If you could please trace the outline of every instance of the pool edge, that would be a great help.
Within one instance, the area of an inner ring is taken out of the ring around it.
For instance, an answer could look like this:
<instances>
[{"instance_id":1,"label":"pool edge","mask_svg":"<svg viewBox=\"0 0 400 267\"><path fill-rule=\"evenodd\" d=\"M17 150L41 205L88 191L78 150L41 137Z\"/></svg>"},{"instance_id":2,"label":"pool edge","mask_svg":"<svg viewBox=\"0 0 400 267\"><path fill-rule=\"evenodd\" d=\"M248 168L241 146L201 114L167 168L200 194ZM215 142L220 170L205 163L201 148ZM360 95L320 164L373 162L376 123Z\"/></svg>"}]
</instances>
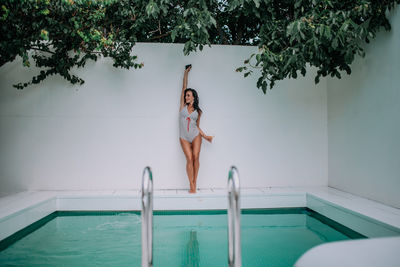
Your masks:
<instances>
[{"instance_id":1,"label":"pool edge","mask_svg":"<svg viewBox=\"0 0 400 267\"><path fill-rule=\"evenodd\" d=\"M245 209L260 208L286 208L307 207L352 229L368 237L376 237L392 235L400 235L400 211L397 216L397 210L389 207L386 209L394 209L396 214L391 214L394 224L378 220L376 214L365 214L350 208L349 205L340 205L325 195L330 192L337 198L337 190L323 187L319 189L313 188L309 190L301 189L277 189L250 194L241 194L241 208ZM56 211L102 210L119 210L123 211L140 210L140 199L138 190L130 193L119 195L113 193L107 194L101 194L82 192L53 192L56 196L50 194L47 199L34 202L30 205L0 218L0 241L36 221ZM154 210L202 210L206 209L223 210L227 207L226 193L221 191L213 194L199 194L195 196L187 194L155 194L154 205ZM372 232L366 228L372 225L376 228ZM364 222L361 227L357 226L360 221Z\"/></svg>"}]
</instances>

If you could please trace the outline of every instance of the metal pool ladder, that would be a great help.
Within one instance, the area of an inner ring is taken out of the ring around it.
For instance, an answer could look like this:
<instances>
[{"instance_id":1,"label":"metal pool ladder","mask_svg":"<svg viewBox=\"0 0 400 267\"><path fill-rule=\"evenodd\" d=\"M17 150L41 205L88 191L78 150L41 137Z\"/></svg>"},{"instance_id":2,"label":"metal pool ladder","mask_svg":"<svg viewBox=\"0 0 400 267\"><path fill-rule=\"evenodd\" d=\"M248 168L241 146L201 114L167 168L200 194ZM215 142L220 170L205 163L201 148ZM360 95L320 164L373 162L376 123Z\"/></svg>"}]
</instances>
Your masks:
<instances>
[{"instance_id":1,"label":"metal pool ladder","mask_svg":"<svg viewBox=\"0 0 400 267\"><path fill-rule=\"evenodd\" d=\"M153 267L153 236L152 238L153 232L153 187L152 172L150 167L145 167L142 177L142 188L141 192L142 206L141 214L142 232L142 267Z\"/></svg>"},{"instance_id":2,"label":"metal pool ladder","mask_svg":"<svg viewBox=\"0 0 400 267\"><path fill-rule=\"evenodd\" d=\"M228 259L229 267L241 267L241 250L240 227L240 191L239 176L237 168L233 165L230 169L228 179L228 247Z\"/></svg>"}]
</instances>

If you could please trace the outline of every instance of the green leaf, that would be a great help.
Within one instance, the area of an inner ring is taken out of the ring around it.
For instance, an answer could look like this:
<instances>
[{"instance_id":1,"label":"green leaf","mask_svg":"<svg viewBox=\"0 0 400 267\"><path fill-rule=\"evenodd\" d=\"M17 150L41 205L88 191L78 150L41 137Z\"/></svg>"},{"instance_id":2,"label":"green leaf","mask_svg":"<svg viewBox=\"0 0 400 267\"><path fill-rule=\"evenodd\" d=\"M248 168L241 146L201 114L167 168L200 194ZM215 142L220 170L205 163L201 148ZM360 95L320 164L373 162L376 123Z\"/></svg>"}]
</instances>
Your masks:
<instances>
[{"instance_id":1,"label":"green leaf","mask_svg":"<svg viewBox=\"0 0 400 267\"><path fill-rule=\"evenodd\" d=\"M266 94L267 88L267 84L264 80L262 83L262 90L264 94Z\"/></svg>"},{"instance_id":2,"label":"green leaf","mask_svg":"<svg viewBox=\"0 0 400 267\"><path fill-rule=\"evenodd\" d=\"M210 21L216 28L216 20L212 17L210 17Z\"/></svg>"},{"instance_id":3,"label":"green leaf","mask_svg":"<svg viewBox=\"0 0 400 267\"><path fill-rule=\"evenodd\" d=\"M352 74L351 73L351 67L350 69L349 65L343 65L343 69L345 70L348 75Z\"/></svg>"},{"instance_id":4,"label":"green leaf","mask_svg":"<svg viewBox=\"0 0 400 267\"><path fill-rule=\"evenodd\" d=\"M301 31L299 31L300 36L302 40L305 40L306 38L303 32Z\"/></svg>"},{"instance_id":5,"label":"green leaf","mask_svg":"<svg viewBox=\"0 0 400 267\"><path fill-rule=\"evenodd\" d=\"M177 34L177 31L174 29L175 30L171 31L171 36L172 42L174 42Z\"/></svg>"},{"instance_id":6,"label":"green leaf","mask_svg":"<svg viewBox=\"0 0 400 267\"><path fill-rule=\"evenodd\" d=\"M347 52L346 50L345 57L344 56L346 64L350 64L352 63L354 59L354 55L352 51L350 50L348 50Z\"/></svg>"},{"instance_id":7,"label":"green leaf","mask_svg":"<svg viewBox=\"0 0 400 267\"><path fill-rule=\"evenodd\" d=\"M260 54L256 54L256 60L258 64L261 60L261 55Z\"/></svg>"},{"instance_id":8,"label":"green leaf","mask_svg":"<svg viewBox=\"0 0 400 267\"><path fill-rule=\"evenodd\" d=\"M41 11L41 14L46 15L47 15L51 12L47 9L45 9Z\"/></svg>"},{"instance_id":9,"label":"green leaf","mask_svg":"<svg viewBox=\"0 0 400 267\"><path fill-rule=\"evenodd\" d=\"M293 35L293 34L295 23L293 22L291 23L287 26L287 35L289 36Z\"/></svg>"},{"instance_id":10,"label":"green leaf","mask_svg":"<svg viewBox=\"0 0 400 267\"><path fill-rule=\"evenodd\" d=\"M259 8L260 4L260 0L253 0L254 4L255 4L256 8Z\"/></svg>"},{"instance_id":11,"label":"green leaf","mask_svg":"<svg viewBox=\"0 0 400 267\"><path fill-rule=\"evenodd\" d=\"M155 18L157 17L159 10L159 9L157 5L154 1L151 1L147 4L146 9L146 14L149 16L151 16Z\"/></svg>"},{"instance_id":12,"label":"green leaf","mask_svg":"<svg viewBox=\"0 0 400 267\"><path fill-rule=\"evenodd\" d=\"M338 39L336 38L334 38L332 42L332 48L336 50L338 46Z\"/></svg>"},{"instance_id":13,"label":"green leaf","mask_svg":"<svg viewBox=\"0 0 400 267\"><path fill-rule=\"evenodd\" d=\"M319 29L319 33L321 37L324 36L325 36L325 25L320 25Z\"/></svg>"},{"instance_id":14,"label":"green leaf","mask_svg":"<svg viewBox=\"0 0 400 267\"><path fill-rule=\"evenodd\" d=\"M303 77L305 76L306 72L306 68L302 67L301 69L301 73Z\"/></svg>"},{"instance_id":15,"label":"green leaf","mask_svg":"<svg viewBox=\"0 0 400 267\"><path fill-rule=\"evenodd\" d=\"M331 33L331 28L328 26L323 27L325 28L324 32L324 36L329 40L330 40L332 36Z\"/></svg>"},{"instance_id":16,"label":"green leaf","mask_svg":"<svg viewBox=\"0 0 400 267\"><path fill-rule=\"evenodd\" d=\"M47 31L43 29L42 31L41 29L41 38L44 40L49 40L48 33L48 31Z\"/></svg>"},{"instance_id":17,"label":"green leaf","mask_svg":"<svg viewBox=\"0 0 400 267\"><path fill-rule=\"evenodd\" d=\"M188 9L187 9L183 12L183 16L186 17L187 17L188 13L192 10Z\"/></svg>"}]
</instances>

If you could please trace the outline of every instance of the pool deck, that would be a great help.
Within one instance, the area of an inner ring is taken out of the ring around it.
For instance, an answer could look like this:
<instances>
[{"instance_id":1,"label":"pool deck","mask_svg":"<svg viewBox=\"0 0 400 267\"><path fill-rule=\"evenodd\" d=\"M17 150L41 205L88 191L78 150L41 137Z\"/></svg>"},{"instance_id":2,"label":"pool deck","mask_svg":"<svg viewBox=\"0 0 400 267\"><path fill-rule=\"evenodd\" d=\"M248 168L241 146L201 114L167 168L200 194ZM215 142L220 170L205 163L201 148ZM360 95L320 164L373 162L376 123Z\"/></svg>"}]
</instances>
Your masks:
<instances>
[{"instance_id":1,"label":"pool deck","mask_svg":"<svg viewBox=\"0 0 400 267\"><path fill-rule=\"evenodd\" d=\"M376 237L400 235L400 209L387 206L380 203L363 198L328 187L276 187L272 188L241 188L241 208L246 209L308 207L369 237ZM99 210L116 210L121 211L141 209L140 190L114 191L26 191L0 198L0 240L5 238L32 223L58 210L78 211ZM196 194L189 194L187 190L154 190L154 210L205 210L227 209L227 194L226 189L212 188L210 189L199 189Z\"/></svg>"}]
</instances>

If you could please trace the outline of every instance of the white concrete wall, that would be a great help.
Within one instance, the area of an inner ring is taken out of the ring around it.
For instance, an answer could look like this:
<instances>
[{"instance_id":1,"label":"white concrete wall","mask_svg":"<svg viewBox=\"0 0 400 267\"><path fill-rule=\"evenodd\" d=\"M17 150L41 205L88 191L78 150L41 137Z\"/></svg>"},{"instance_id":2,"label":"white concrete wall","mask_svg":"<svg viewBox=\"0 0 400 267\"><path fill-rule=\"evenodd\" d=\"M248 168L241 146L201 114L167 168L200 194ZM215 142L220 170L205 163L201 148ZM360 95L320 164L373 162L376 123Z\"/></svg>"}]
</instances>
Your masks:
<instances>
[{"instance_id":1,"label":"white concrete wall","mask_svg":"<svg viewBox=\"0 0 400 267\"><path fill-rule=\"evenodd\" d=\"M349 76L345 75L341 80L329 79L327 83L328 87L328 116L329 186L381 202L395 207L400 208L400 70L400 11L398 6L390 15L392 31L379 33L376 39L370 45L366 45L366 57L357 59L352 67L353 73Z\"/></svg>"},{"instance_id":2,"label":"white concrete wall","mask_svg":"<svg viewBox=\"0 0 400 267\"><path fill-rule=\"evenodd\" d=\"M228 169L233 163L239 168L243 187L327 185L327 131L326 80L315 86L312 74L304 78L283 81L265 96L255 87L257 75L245 79L242 74L234 71L257 48L234 46L214 46L186 57L182 54L183 44L137 44L133 51L146 66L140 70L116 70L108 60L101 60L96 63L89 63L86 68L77 72L87 82L82 86L73 86L59 77L54 76L40 84L20 90L11 87L13 83L27 80L38 70L21 67L19 59L0 68L0 188L3 193L31 189L79 190L94 189L126 189L139 188L143 169L147 164L153 168L155 188L189 188L185 170L185 159L178 140L178 117L179 101L184 65L190 63L194 64L189 79L189 86L197 89L200 97L200 106L204 112L200 126L206 133L216 135L214 144L203 142L200 158L201 164L198 181L199 188L226 187Z\"/></svg>"}]
</instances>

